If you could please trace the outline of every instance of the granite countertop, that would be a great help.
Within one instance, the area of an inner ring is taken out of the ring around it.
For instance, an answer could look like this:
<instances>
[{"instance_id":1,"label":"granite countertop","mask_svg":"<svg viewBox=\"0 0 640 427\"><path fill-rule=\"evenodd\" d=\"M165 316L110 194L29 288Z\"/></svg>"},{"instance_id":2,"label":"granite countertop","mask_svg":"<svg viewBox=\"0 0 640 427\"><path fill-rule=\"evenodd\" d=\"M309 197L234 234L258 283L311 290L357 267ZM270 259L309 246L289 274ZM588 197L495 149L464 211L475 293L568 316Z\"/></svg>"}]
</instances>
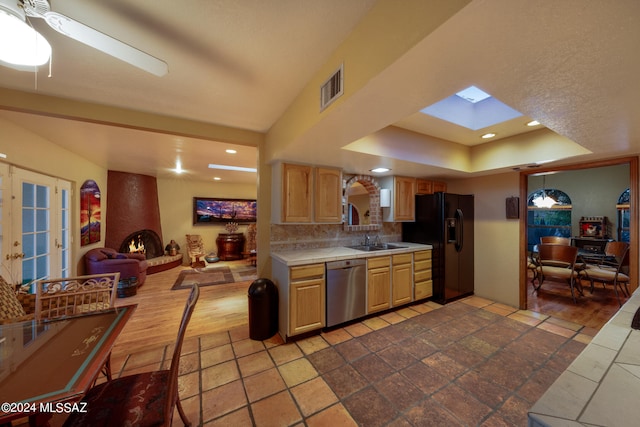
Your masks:
<instances>
[{"instance_id":1,"label":"granite countertop","mask_svg":"<svg viewBox=\"0 0 640 427\"><path fill-rule=\"evenodd\" d=\"M312 263L319 263L358 258L365 258L411 252L432 249L432 245L428 245L405 242L394 242L393 245L405 246L405 248L371 251L364 251L343 247L317 248L274 252L270 253L272 257L288 266L302 265Z\"/></svg>"},{"instance_id":2,"label":"granite countertop","mask_svg":"<svg viewBox=\"0 0 640 427\"><path fill-rule=\"evenodd\" d=\"M616 314L598 333L583 351L561 375L529 411L529 427L582 425L597 426L635 426L639 424L638 398L640 394L640 330L631 329L633 316L640 306L640 289L638 289Z\"/></svg>"}]
</instances>

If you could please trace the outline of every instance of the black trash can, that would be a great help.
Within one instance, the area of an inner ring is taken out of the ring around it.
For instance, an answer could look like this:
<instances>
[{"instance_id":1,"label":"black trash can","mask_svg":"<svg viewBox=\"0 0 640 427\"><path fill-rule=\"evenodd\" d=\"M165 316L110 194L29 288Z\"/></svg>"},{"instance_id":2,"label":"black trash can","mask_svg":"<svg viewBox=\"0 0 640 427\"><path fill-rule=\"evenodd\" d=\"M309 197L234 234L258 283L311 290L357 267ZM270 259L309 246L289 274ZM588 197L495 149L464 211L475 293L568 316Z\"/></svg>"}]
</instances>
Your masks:
<instances>
[{"instance_id":1,"label":"black trash can","mask_svg":"<svg viewBox=\"0 0 640 427\"><path fill-rule=\"evenodd\" d=\"M278 330L278 293L277 288L271 280L263 278L259 278L250 285L248 292L248 314L250 338L254 340L264 340L273 336Z\"/></svg>"}]
</instances>

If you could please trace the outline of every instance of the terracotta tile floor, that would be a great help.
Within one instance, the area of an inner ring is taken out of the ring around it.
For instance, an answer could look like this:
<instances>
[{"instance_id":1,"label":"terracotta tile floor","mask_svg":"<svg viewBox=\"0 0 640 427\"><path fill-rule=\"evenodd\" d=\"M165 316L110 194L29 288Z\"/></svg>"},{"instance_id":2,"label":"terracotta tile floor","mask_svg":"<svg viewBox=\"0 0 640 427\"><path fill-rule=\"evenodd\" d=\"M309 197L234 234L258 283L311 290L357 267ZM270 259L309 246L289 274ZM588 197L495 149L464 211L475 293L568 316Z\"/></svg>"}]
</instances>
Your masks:
<instances>
[{"instance_id":1,"label":"terracotta tile floor","mask_svg":"<svg viewBox=\"0 0 640 427\"><path fill-rule=\"evenodd\" d=\"M180 394L185 410L194 425L217 426L328 426L436 425L493 426L525 426L528 409L582 350L592 337L581 326L528 311L518 310L477 297L471 297L443 306L430 302L404 308L285 345L278 336L262 342L250 340L248 327L186 340L181 361ZM121 375L168 366L171 347L162 347L112 360L113 370ZM174 424L181 425L177 413Z\"/></svg>"}]
</instances>

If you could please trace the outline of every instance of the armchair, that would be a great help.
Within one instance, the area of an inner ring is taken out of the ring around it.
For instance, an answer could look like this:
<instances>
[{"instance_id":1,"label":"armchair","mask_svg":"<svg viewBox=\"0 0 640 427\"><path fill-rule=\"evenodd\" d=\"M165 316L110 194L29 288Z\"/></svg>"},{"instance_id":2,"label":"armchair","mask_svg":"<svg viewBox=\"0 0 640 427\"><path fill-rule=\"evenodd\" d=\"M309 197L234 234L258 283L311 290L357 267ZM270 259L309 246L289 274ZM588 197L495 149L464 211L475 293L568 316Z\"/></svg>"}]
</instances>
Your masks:
<instances>
[{"instance_id":1,"label":"armchair","mask_svg":"<svg viewBox=\"0 0 640 427\"><path fill-rule=\"evenodd\" d=\"M109 248L97 248L89 251L85 254L85 260L86 274L89 275L120 272L120 279L127 279L133 277L137 279L138 286L142 285L146 278L148 265L144 255L136 253L120 253L113 249Z\"/></svg>"}]
</instances>

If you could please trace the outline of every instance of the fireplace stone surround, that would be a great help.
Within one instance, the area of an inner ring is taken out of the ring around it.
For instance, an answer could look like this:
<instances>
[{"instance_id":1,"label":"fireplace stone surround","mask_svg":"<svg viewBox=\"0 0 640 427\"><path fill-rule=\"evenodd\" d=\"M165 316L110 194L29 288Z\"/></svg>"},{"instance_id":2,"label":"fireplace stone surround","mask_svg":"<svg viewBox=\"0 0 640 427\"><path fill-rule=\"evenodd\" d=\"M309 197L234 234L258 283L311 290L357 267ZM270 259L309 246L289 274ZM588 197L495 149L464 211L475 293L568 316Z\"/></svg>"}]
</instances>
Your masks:
<instances>
[{"instance_id":1,"label":"fireplace stone surround","mask_svg":"<svg viewBox=\"0 0 640 427\"><path fill-rule=\"evenodd\" d=\"M105 247L117 249L121 252L129 253L128 246L132 239L137 240L140 235L147 250L146 255L147 259L164 255L164 246L162 242L162 234L156 177L116 171L108 171L107 186L107 207L105 241Z\"/></svg>"}]
</instances>

